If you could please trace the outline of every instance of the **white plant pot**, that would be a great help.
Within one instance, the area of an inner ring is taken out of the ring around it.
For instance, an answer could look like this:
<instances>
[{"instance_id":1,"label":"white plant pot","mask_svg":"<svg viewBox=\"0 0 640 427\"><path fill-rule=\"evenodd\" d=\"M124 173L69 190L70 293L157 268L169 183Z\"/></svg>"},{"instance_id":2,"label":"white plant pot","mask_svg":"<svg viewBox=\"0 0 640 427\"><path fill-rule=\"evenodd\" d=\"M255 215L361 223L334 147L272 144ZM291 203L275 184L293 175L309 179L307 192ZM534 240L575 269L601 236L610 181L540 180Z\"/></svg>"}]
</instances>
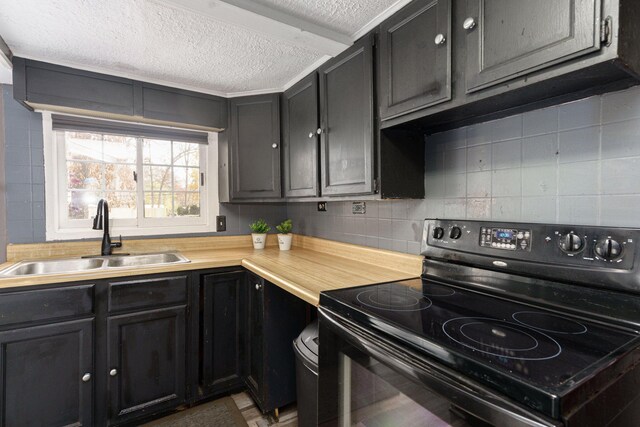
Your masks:
<instances>
[{"instance_id":1,"label":"white plant pot","mask_svg":"<svg viewBox=\"0 0 640 427\"><path fill-rule=\"evenodd\" d=\"M280 250L284 251L289 250L291 249L292 239L292 234L278 234L278 242Z\"/></svg>"},{"instance_id":2,"label":"white plant pot","mask_svg":"<svg viewBox=\"0 0 640 427\"><path fill-rule=\"evenodd\" d=\"M266 243L267 235L268 234L263 234L251 233L253 244L254 249L264 249Z\"/></svg>"}]
</instances>

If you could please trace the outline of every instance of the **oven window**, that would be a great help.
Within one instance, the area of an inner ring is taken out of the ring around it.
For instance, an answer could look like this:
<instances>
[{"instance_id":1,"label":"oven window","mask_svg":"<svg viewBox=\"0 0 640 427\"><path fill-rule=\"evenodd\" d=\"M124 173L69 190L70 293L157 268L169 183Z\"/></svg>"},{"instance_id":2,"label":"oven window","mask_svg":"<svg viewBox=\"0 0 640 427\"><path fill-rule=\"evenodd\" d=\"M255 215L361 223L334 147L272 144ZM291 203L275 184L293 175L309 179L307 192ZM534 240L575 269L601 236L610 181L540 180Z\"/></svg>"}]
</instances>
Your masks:
<instances>
[{"instance_id":1,"label":"oven window","mask_svg":"<svg viewBox=\"0 0 640 427\"><path fill-rule=\"evenodd\" d=\"M456 427L477 426L477 423L469 423L464 413L445 399L424 388L369 357L363 357L355 360L341 352L340 357L340 390L339 394L340 419L339 426L375 427L402 426L412 427L416 426L443 427L451 426Z\"/></svg>"}]
</instances>

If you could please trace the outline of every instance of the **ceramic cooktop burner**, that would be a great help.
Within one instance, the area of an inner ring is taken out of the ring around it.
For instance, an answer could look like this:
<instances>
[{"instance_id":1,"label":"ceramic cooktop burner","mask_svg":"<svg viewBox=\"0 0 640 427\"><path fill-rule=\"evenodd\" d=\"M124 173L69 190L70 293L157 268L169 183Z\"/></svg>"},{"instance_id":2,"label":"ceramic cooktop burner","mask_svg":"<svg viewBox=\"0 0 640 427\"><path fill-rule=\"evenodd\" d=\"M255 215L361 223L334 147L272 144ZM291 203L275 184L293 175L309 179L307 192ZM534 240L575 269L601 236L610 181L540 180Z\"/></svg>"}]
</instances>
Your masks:
<instances>
[{"instance_id":1,"label":"ceramic cooktop burner","mask_svg":"<svg viewBox=\"0 0 640 427\"><path fill-rule=\"evenodd\" d=\"M528 311L521 311L513 314L512 318L519 323L537 330L561 334L583 334L587 332L587 327L581 323L558 315L547 313Z\"/></svg>"},{"instance_id":2,"label":"ceramic cooktop burner","mask_svg":"<svg viewBox=\"0 0 640 427\"><path fill-rule=\"evenodd\" d=\"M461 317L448 320L442 326L444 333L452 340L464 346L480 352L504 358L524 360L544 360L553 358L559 355L562 351L558 342L549 336L535 329L529 328L519 324L490 318L474 317Z\"/></svg>"},{"instance_id":3,"label":"ceramic cooktop burner","mask_svg":"<svg viewBox=\"0 0 640 427\"><path fill-rule=\"evenodd\" d=\"M439 285L435 284L430 284L422 287L421 293L426 296L441 297L452 296L457 292L453 288ZM420 291L415 290L419 293Z\"/></svg>"},{"instance_id":4,"label":"ceramic cooktop burner","mask_svg":"<svg viewBox=\"0 0 640 427\"><path fill-rule=\"evenodd\" d=\"M362 291L356 297L357 301L365 306L379 310L396 311L400 312L409 311L418 311L427 309L432 305L432 301L428 298L417 292L408 289L404 292L400 293L391 289L384 289L375 289Z\"/></svg>"}]
</instances>

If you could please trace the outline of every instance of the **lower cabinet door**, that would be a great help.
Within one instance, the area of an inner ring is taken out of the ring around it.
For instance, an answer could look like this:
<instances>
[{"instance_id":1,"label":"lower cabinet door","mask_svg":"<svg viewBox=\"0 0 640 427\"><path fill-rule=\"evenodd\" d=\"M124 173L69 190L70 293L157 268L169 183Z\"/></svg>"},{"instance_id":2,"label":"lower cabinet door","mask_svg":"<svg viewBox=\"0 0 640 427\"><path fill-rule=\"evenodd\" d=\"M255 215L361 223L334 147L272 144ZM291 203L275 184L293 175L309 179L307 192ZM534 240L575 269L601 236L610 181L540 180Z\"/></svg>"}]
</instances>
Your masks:
<instances>
[{"instance_id":1,"label":"lower cabinet door","mask_svg":"<svg viewBox=\"0 0 640 427\"><path fill-rule=\"evenodd\" d=\"M245 321L245 303L246 275L244 271L209 274L205 276L202 285L202 360L201 395L207 396L226 392L240 386L242 382L242 368L241 361L243 332L242 327Z\"/></svg>"},{"instance_id":2,"label":"lower cabinet door","mask_svg":"<svg viewBox=\"0 0 640 427\"><path fill-rule=\"evenodd\" d=\"M11 330L0 333L0 425L4 427L53 426L93 426L93 319L84 319L75 321Z\"/></svg>"},{"instance_id":3,"label":"lower cabinet door","mask_svg":"<svg viewBox=\"0 0 640 427\"><path fill-rule=\"evenodd\" d=\"M185 368L186 349L185 328L186 306L180 306L109 317L107 326L108 330L108 358L110 425L131 421L137 418L177 407L185 402L186 387Z\"/></svg>"},{"instance_id":4,"label":"lower cabinet door","mask_svg":"<svg viewBox=\"0 0 640 427\"><path fill-rule=\"evenodd\" d=\"M249 273L248 280L249 284L247 309L249 313L248 318L250 323L247 325L246 362L246 368L245 383L261 409L264 409L265 393L263 386L264 380L264 362L265 358L264 333L264 279Z\"/></svg>"}]
</instances>

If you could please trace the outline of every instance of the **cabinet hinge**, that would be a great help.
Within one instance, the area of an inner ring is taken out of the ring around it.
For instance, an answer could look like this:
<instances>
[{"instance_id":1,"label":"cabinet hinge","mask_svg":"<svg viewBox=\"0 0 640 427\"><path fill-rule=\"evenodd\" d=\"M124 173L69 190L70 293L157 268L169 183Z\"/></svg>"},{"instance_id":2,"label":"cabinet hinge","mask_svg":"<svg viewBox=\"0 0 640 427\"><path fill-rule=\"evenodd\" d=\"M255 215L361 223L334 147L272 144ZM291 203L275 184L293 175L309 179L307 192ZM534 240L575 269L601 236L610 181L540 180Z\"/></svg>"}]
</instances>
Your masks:
<instances>
[{"instance_id":1,"label":"cabinet hinge","mask_svg":"<svg viewBox=\"0 0 640 427\"><path fill-rule=\"evenodd\" d=\"M601 22L601 27L600 31L601 39L600 41L607 47L611 45L612 41L612 17L608 16L603 20Z\"/></svg>"}]
</instances>

